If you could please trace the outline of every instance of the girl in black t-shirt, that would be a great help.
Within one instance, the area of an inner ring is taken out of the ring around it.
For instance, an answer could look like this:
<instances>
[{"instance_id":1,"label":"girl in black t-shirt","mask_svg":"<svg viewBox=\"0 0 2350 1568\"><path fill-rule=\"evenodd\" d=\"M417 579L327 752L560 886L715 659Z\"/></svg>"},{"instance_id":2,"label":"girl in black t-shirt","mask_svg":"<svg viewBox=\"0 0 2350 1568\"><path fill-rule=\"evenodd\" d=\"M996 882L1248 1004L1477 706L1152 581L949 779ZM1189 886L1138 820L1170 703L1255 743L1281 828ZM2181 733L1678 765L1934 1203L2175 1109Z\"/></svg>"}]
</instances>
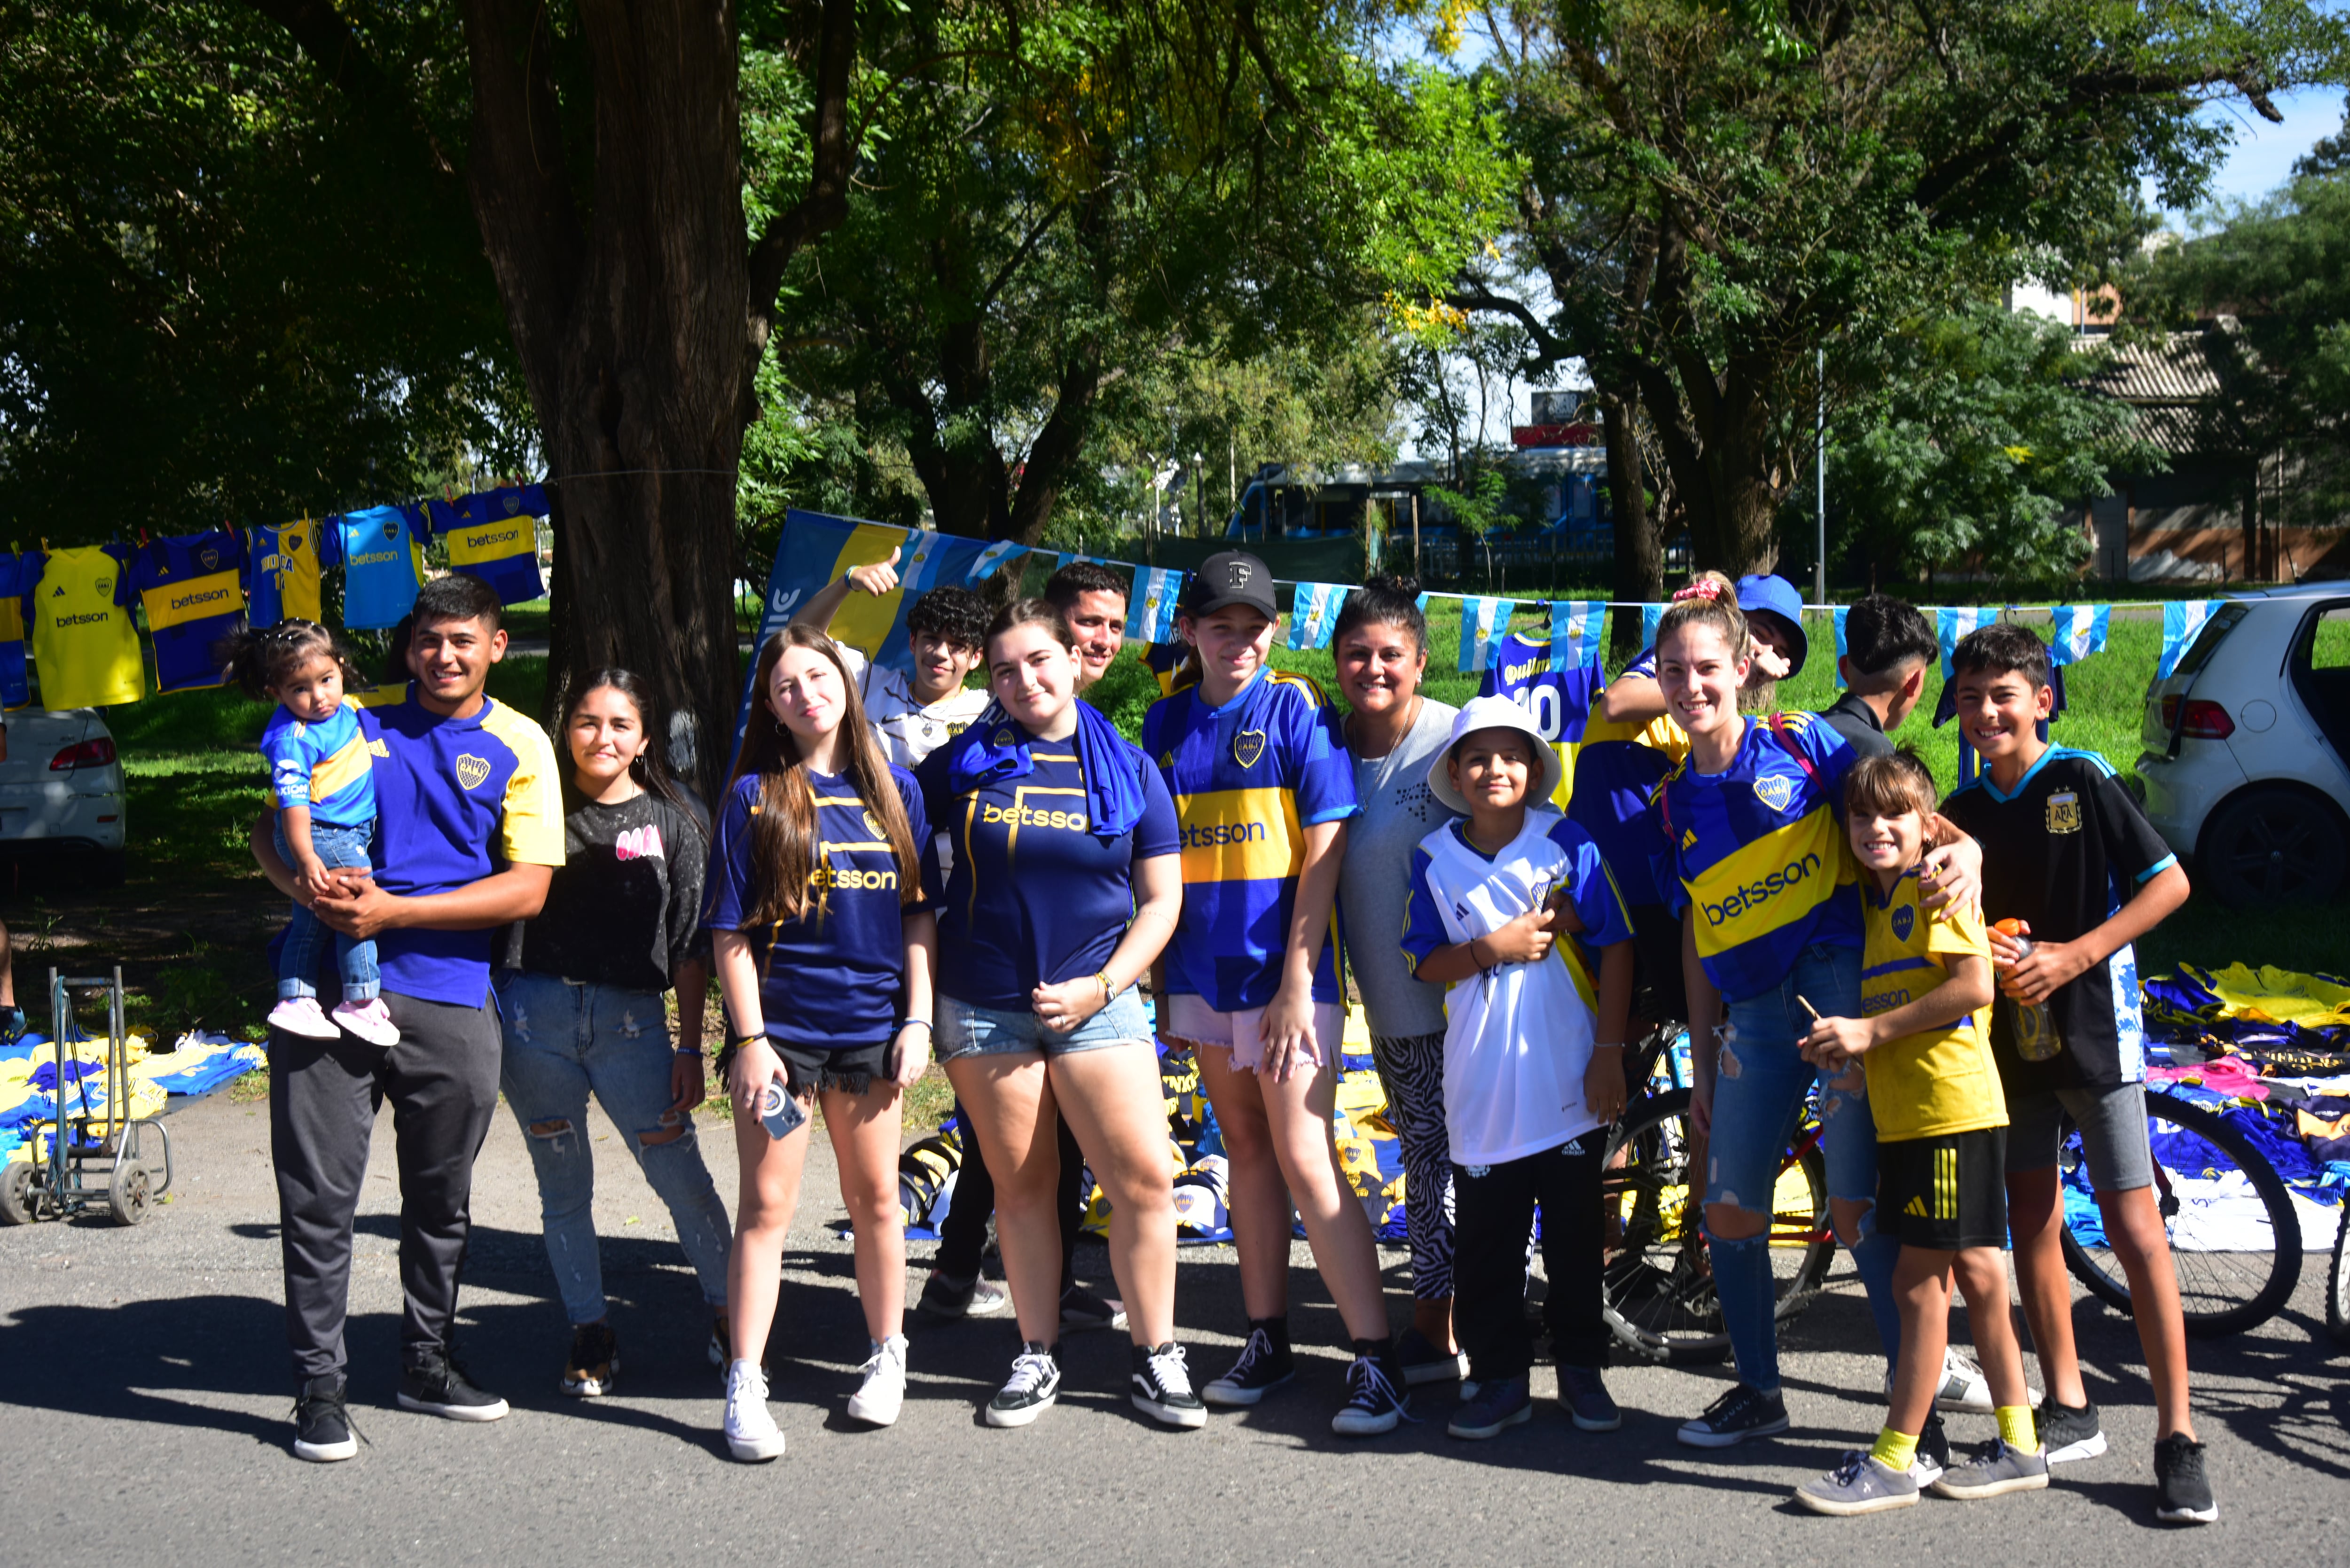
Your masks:
<instances>
[{"instance_id":1,"label":"girl in black t-shirt","mask_svg":"<svg viewBox=\"0 0 2350 1568\"><path fill-rule=\"evenodd\" d=\"M502 1090L525 1134L541 1193L545 1243L573 1334L560 1384L566 1394L597 1397L611 1390L620 1363L607 1314L592 1214L593 1176L586 1116L591 1090L669 1212L714 1318L710 1355L723 1366L727 1337L728 1218L697 1145L691 1116L706 1092L701 1037L710 971L699 919L707 850L706 814L665 765L658 708L640 680L626 670L602 670L586 680L567 707L561 732L571 766L566 781L566 863L554 873L542 913L509 929L495 981L504 1036ZM680 1030L672 1051L662 992L676 988Z\"/></svg>"}]
</instances>

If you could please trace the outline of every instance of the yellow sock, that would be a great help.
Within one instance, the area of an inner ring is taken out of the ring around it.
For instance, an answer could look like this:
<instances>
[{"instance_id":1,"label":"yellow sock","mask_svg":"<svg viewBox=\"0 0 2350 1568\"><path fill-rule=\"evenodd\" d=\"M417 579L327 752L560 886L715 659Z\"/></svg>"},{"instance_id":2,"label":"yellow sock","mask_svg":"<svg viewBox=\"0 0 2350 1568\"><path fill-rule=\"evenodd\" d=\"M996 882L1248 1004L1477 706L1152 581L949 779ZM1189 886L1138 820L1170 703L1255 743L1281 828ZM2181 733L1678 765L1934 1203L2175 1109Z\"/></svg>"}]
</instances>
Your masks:
<instances>
[{"instance_id":1,"label":"yellow sock","mask_svg":"<svg viewBox=\"0 0 2350 1568\"><path fill-rule=\"evenodd\" d=\"M1918 1436L1900 1432L1888 1426L1881 1428L1872 1449L1872 1456L1890 1469L1905 1472L1912 1463L1918 1440Z\"/></svg>"},{"instance_id":2,"label":"yellow sock","mask_svg":"<svg viewBox=\"0 0 2350 1568\"><path fill-rule=\"evenodd\" d=\"M2029 1406L1998 1407L1995 1413L2001 1438L2011 1448L2022 1453L2037 1453L2040 1449L2033 1411Z\"/></svg>"}]
</instances>

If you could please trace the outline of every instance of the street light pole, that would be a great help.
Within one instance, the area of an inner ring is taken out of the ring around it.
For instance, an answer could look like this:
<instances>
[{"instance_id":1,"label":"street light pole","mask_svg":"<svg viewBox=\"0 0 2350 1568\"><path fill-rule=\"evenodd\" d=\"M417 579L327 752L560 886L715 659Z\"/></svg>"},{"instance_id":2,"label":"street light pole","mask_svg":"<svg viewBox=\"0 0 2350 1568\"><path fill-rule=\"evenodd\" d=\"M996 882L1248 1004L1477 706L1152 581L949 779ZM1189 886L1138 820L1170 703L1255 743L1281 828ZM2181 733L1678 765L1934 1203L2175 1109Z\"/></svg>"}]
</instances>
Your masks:
<instances>
[{"instance_id":1,"label":"street light pole","mask_svg":"<svg viewBox=\"0 0 2350 1568\"><path fill-rule=\"evenodd\" d=\"M1817 552L1815 559L1815 604L1827 604L1825 568L1826 536L1825 506L1825 346L1817 350L1818 397L1815 431Z\"/></svg>"}]
</instances>

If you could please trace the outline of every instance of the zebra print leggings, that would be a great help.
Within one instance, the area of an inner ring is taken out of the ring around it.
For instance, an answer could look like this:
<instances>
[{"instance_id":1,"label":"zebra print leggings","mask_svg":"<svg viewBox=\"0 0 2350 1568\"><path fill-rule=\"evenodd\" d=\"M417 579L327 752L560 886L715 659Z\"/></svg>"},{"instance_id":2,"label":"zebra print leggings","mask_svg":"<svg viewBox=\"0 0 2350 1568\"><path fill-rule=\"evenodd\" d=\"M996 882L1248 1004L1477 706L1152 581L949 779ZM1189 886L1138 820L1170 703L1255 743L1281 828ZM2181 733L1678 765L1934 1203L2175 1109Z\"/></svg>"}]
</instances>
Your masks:
<instances>
[{"instance_id":1,"label":"zebra print leggings","mask_svg":"<svg viewBox=\"0 0 2350 1568\"><path fill-rule=\"evenodd\" d=\"M1416 1301L1447 1300L1453 1295L1454 1195L1442 1093L1444 1033L1409 1037L1372 1037L1374 1060L1387 1099L1387 1115L1398 1132L1406 1179L1406 1217Z\"/></svg>"}]
</instances>

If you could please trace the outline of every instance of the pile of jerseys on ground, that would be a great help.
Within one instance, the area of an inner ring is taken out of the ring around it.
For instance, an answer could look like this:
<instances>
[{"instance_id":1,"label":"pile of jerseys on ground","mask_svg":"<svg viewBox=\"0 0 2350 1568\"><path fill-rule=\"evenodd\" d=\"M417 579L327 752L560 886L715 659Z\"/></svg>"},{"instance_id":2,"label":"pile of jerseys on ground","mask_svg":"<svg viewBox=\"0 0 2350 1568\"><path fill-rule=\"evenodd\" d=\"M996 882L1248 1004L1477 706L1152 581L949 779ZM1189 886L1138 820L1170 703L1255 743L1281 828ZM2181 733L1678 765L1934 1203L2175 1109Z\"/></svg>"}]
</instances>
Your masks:
<instances>
[{"instance_id":1,"label":"pile of jerseys on ground","mask_svg":"<svg viewBox=\"0 0 2350 1568\"><path fill-rule=\"evenodd\" d=\"M152 1052L144 1038L132 1034L127 1044L130 1083L126 1097L129 1116L144 1118L163 1112L173 1098L184 1101L210 1094L236 1078L267 1064L264 1047L213 1033L186 1033L167 1052ZM0 1164L33 1159L36 1139L53 1137L47 1125L57 1116L59 1072L54 1045L38 1034L27 1033L14 1044L0 1046ZM68 1044L64 1068L64 1103L67 1118L104 1115L107 1109L106 1042L86 1039Z\"/></svg>"},{"instance_id":2,"label":"pile of jerseys on ground","mask_svg":"<svg viewBox=\"0 0 2350 1568\"><path fill-rule=\"evenodd\" d=\"M2350 1189L2350 986L2336 978L2240 964L2214 971L2181 964L2175 974L2143 983L2143 1009L2148 1041L2147 1085L2216 1112L2266 1158L2285 1183L2301 1225L2303 1251L2330 1251ZM2210 1145L2171 1131L2158 1119L2153 1138L2155 1157L2172 1171L2180 1208L2172 1228L2174 1247L2203 1251L2265 1250L2273 1243L2262 1204L2240 1169L2209 1168ZM2084 1241L2103 1235L2085 1170L2065 1175L2068 1220Z\"/></svg>"},{"instance_id":3,"label":"pile of jerseys on ground","mask_svg":"<svg viewBox=\"0 0 2350 1568\"><path fill-rule=\"evenodd\" d=\"M1381 1240L1399 1243L1405 1239L1405 1180L1397 1133L1385 1116L1385 1094L1371 1058L1367 1025L1359 1010L1351 1010L1343 1045L1343 1074L1336 1094L1335 1135L1346 1177ZM1198 1065L1189 1049L1173 1049L1161 1040L1159 1050L1180 1242L1190 1244L1230 1241L1228 1167L1214 1114L1200 1082ZM935 1240L951 1208L969 1132L959 1112L942 1120L936 1133L913 1143L900 1158L900 1211L909 1241ZM1109 1199L1087 1172L1087 1208L1082 1228L1091 1235L1107 1234Z\"/></svg>"}]
</instances>

